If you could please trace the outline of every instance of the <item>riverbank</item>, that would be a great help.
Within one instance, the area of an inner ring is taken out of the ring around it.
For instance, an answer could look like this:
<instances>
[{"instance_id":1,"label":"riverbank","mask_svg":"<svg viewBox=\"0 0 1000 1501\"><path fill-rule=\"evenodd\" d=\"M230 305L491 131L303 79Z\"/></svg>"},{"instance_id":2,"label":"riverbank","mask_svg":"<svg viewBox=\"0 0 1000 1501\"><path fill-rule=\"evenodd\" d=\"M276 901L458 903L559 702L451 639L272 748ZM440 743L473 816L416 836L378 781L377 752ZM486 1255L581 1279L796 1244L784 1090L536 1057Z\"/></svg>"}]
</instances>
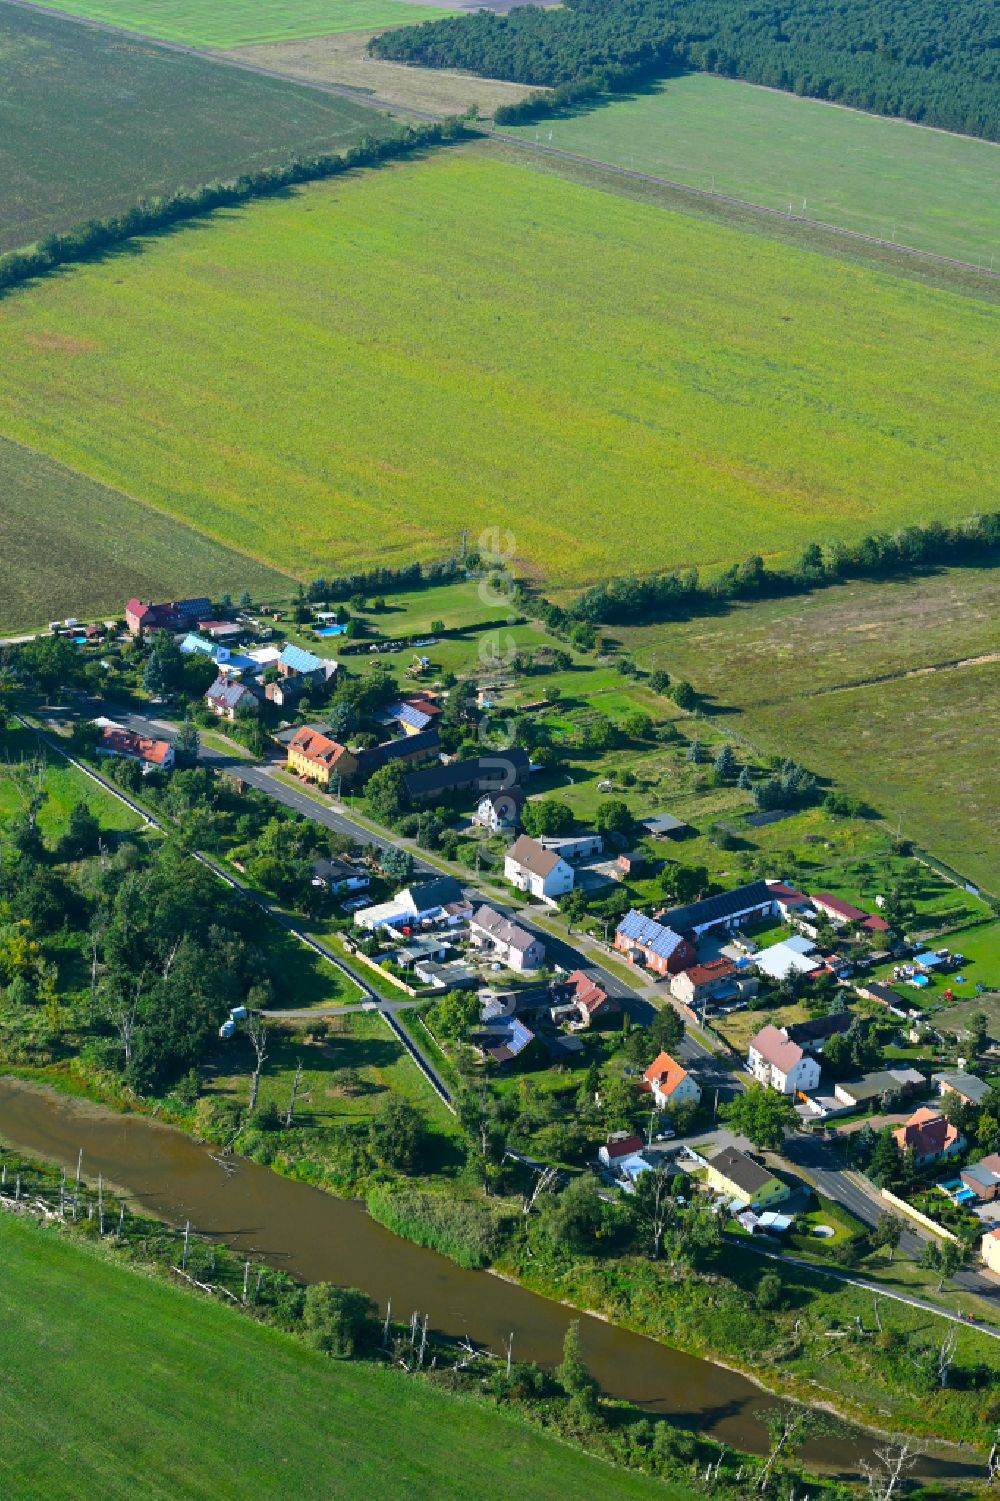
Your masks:
<instances>
[{"instance_id":1,"label":"riverbank","mask_svg":"<svg viewBox=\"0 0 1000 1501\"><path fill-rule=\"evenodd\" d=\"M238 1158L226 1162L184 1134L142 1117L114 1114L83 1101L0 1078L0 1132L23 1148L74 1169L82 1146L85 1173L127 1185L132 1202L176 1225L189 1220L195 1229L280 1268L301 1282L326 1280L364 1288L384 1307L391 1297L395 1310L425 1310L434 1327L457 1336L467 1333L489 1348L505 1349L511 1331L515 1336L515 1357L551 1368L558 1362L571 1308L598 1302L564 1279L541 1298L522 1282L486 1279L390 1233L370 1219L359 1202L339 1198ZM585 1317L581 1325L585 1355L602 1389L738 1449L761 1452L767 1443L760 1416L771 1404L759 1384L738 1373L742 1362L720 1349L724 1365L697 1358L624 1326L638 1321L621 1305L609 1310L616 1323ZM814 1442L805 1457L812 1468L854 1469L861 1435L856 1442L830 1438ZM928 1463L928 1475L963 1481L979 1472L951 1455L942 1463ZM805 1384L800 1393L813 1405L826 1400L827 1391ZM745 1352L755 1361L756 1346Z\"/></svg>"}]
</instances>

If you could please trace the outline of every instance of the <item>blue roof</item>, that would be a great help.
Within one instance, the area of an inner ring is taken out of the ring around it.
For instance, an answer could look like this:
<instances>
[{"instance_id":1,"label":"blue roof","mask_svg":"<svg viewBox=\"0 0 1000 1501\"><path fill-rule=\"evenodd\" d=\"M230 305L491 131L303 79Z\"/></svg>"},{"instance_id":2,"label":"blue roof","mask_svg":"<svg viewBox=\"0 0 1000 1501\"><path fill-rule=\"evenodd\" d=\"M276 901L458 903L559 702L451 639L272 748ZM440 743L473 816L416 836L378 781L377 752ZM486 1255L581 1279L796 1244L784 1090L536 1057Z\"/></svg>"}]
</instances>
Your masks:
<instances>
[{"instance_id":1,"label":"blue roof","mask_svg":"<svg viewBox=\"0 0 1000 1501\"><path fill-rule=\"evenodd\" d=\"M664 959L668 959L684 941L681 936L672 930L632 909L622 920L617 931L623 937L633 941Z\"/></svg>"},{"instance_id":2,"label":"blue roof","mask_svg":"<svg viewBox=\"0 0 1000 1501\"><path fill-rule=\"evenodd\" d=\"M323 660L296 646L289 644L282 650L279 660L281 664L296 672L303 673L311 673L323 667Z\"/></svg>"},{"instance_id":3,"label":"blue roof","mask_svg":"<svg viewBox=\"0 0 1000 1501\"><path fill-rule=\"evenodd\" d=\"M394 717L400 722L409 725L418 730L424 729L431 721L431 716L405 703L396 706Z\"/></svg>"},{"instance_id":4,"label":"blue roof","mask_svg":"<svg viewBox=\"0 0 1000 1501\"><path fill-rule=\"evenodd\" d=\"M214 656L216 648L214 643L194 633L189 633L181 644L179 649L184 654L200 653L209 656Z\"/></svg>"}]
</instances>

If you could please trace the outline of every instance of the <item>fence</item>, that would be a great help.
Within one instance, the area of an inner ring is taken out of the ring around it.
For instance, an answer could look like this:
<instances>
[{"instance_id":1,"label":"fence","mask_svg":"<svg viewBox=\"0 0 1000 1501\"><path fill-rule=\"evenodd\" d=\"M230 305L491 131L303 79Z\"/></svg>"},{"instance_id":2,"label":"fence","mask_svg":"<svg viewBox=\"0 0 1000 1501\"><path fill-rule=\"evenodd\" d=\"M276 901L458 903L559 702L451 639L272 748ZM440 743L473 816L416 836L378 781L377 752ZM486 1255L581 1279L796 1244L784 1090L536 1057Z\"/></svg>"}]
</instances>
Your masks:
<instances>
[{"instance_id":1,"label":"fence","mask_svg":"<svg viewBox=\"0 0 1000 1501\"><path fill-rule=\"evenodd\" d=\"M881 1196L902 1213L939 1238L957 1242L959 1237L885 1188L881 1188Z\"/></svg>"}]
</instances>

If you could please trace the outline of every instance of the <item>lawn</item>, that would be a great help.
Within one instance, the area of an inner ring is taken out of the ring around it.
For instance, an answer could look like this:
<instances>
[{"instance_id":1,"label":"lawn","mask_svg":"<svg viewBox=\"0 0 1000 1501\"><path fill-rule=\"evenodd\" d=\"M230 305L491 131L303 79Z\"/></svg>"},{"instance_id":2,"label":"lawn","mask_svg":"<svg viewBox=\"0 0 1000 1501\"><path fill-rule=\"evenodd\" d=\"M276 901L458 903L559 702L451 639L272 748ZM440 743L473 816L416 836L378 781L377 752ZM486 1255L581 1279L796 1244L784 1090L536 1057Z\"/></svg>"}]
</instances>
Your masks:
<instances>
[{"instance_id":1,"label":"lawn","mask_svg":"<svg viewBox=\"0 0 1000 1501\"><path fill-rule=\"evenodd\" d=\"M124 46L116 35L15 5L0 5L0 80L4 125L0 138L0 252L90 219L119 211L138 199L284 162L293 155L344 149L365 134L383 134L395 128L386 116L363 104L153 46Z\"/></svg>"},{"instance_id":2,"label":"lawn","mask_svg":"<svg viewBox=\"0 0 1000 1501\"><path fill-rule=\"evenodd\" d=\"M203 48L223 48L387 27L440 18L452 13L451 8L409 4L404 0L281 0L264 8L252 0L146 0L65 0L59 8L78 17L142 33L156 39Z\"/></svg>"},{"instance_id":3,"label":"lawn","mask_svg":"<svg viewBox=\"0 0 1000 1501\"><path fill-rule=\"evenodd\" d=\"M70 810L76 802L85 802L100 822L102 830L130 833L143 827L142 820L126 806L62 758L48 752L32 733L13 727L0 732L0 832L11 818L23 814L24 803L18 789L31 790L31 767L42 766L44 799L38 813L38 827L49 848L54 848L67 828ZM17 770L23 763L24 771Z\"/></svg>"},{"instance_id":4,"label":"lawn","mask_svg":"<svg viewBox=\"0 0 1000 1501\"><path fill-rule=\"evenodd\" d=\"M289 1337L174 1287L136 1275L47 1230L5 1214L0 1221L0 1247L4 1268L0 1344L5 1374L4 1411L18 1443L4 1445L0 1476L6 1501L72 1501L89 1492L116 1501L216 1501L252 1494L254 1500L361 1501L386 1493L387 1437L391 1435L393 1481L411 1498L506 1500L513 1483L526 1501L541 1501L570 1491L619 1498L659 1497L681 1501L686 1491L617 1471L480 1403L446 1394L396 1371L328 1360Z\"/></svg>"},{"instance_id":5,"label":"lawn","mask_svg":"<svg viewBox=\"0 0 1000 1501\"><path fill-rule=\"evenodd\" d=\"M999 835L994 790L1000 778L997 742L982 729L990 721L1000 678L994 626L1000 602L1000 571L957 568L914 581L849 584L798 598L737 607L713 618L619 631L620 640L647 667L659 666L694 683L715 721L748 736L769 752L790 755L872 804L897 829L988 891L1000 892Z\"/></svg>"},{"instance_id":6,"label":"lawn","mask_svg":"<svg viewBox=\"0 0 1000 1501\"><path fill-rule=\"evenodd\" d=\"M792 202L794 212L814 219L974 263L1000 253L1000 146L716 76L689 73L602 107L514 129L509 133L610 164L621 166L785 211Z\"/></svg>"},{"instance_id":7,"label":"lawn","mask_svg":"<svg viewBox=\"0 0 1000 1501\"><path fill-rule=\"evenodd\" d=\"M964 512L989 489L996 455L994 352L998 315L989 305L834 261L509 166L474 151L453 151L225 213L100 265L86 265L4 300L0 313L0 430L178 516L207 534L305 576L452 553L465 526L472 544L489 525L513 531L516 567L566 585L636 566L719 563L752 551L783 554L809 540Z\"/></svg>"},{"instance_id":8,"label":"lawn","mask_svg":"<svg viewBox=\"0 0 1000 1501\"><path fill-rule=\"evenodd\" d=\"M121 616L128 597L171 598L199 592L215 598L227 591L237 598L246 589L255 595L289 591L289 580L267 566L209 538L189 526L31 450L0 437L0 631L9 632L39 627L72 614L82 619Z\"/></svg>"}]
</instances>

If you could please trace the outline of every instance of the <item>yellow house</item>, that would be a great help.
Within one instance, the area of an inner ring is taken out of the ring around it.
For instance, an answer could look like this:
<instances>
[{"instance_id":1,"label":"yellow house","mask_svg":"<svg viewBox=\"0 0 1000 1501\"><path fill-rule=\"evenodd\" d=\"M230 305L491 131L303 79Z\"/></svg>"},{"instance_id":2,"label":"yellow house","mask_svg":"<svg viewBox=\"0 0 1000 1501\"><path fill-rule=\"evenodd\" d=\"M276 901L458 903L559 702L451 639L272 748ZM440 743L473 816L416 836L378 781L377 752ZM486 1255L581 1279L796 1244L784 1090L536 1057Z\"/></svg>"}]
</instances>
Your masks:
<instances>
[{"instance_id":1,"label":"yellow house","mask_svg":"<svg viewBox=\"0 0 1000 1501\"><path fill-rule=\"evenodd\" d=\"M789 1187L748 1156L734 1148L727 1148L709 1161L706 1178L709 1187L717 1192L744 1202L769 1208L791 1196Z\"/></svg>"},{"instance_id":2,"label":"yellow house","mask_svg":"<svg viewBox=\"0 0 1000 1501\"><path fill-rule=\"evenodd\" d=\"M350 778L357 769L357 759L341 744L306 726L300 729L288 745L288 767L297 774L314 781L321 786L328 786L333 774L339 774L345 779Z\"/></svg>"}]
</instances>

